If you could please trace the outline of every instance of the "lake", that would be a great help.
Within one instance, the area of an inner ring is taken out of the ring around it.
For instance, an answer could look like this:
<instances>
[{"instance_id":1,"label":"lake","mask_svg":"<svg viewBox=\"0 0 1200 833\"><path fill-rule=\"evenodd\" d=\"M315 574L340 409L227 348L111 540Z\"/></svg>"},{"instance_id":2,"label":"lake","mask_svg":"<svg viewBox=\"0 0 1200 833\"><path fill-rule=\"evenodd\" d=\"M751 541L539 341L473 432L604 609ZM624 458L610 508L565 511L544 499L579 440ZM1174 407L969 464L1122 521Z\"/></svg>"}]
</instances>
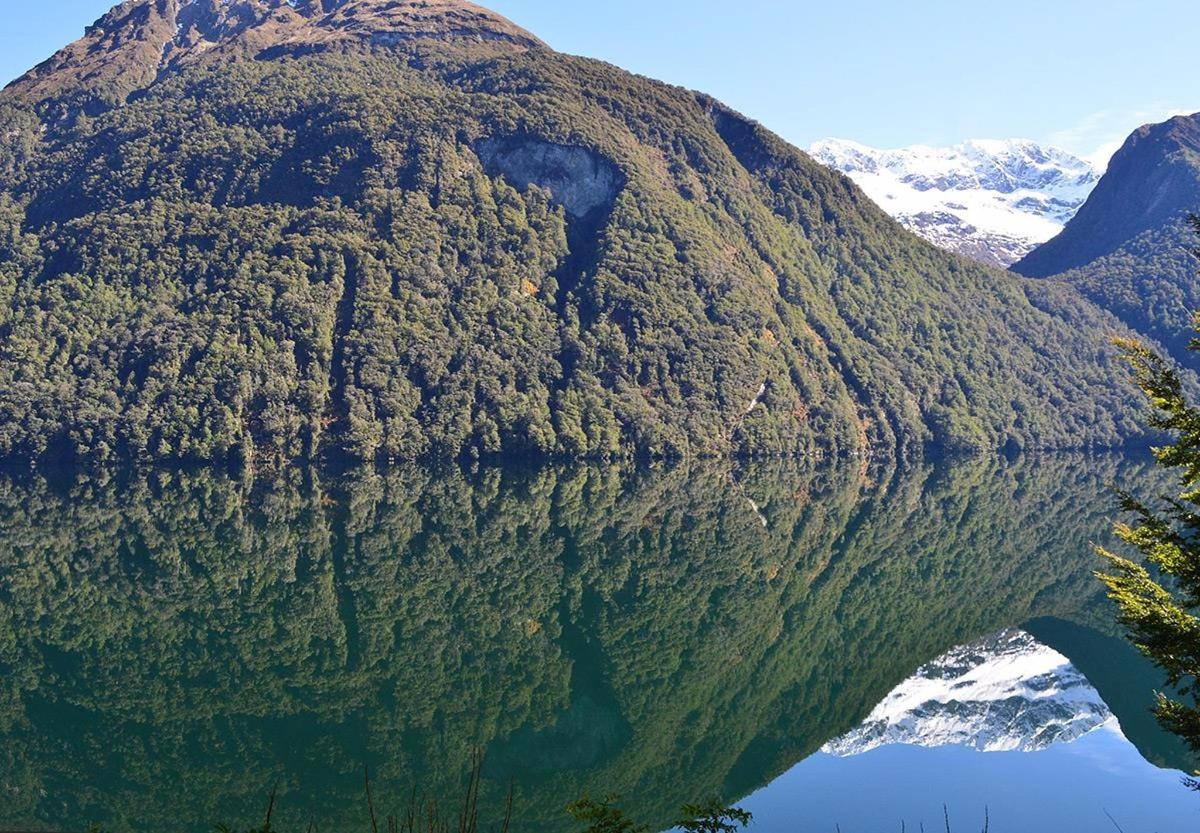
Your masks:
<instances>
[{"instance_id":1,"label":"lake","mask_svg":"<svg viewBox=\"0 0 1200 833\"><path fill-rule=\"evenodd\" d=\"M1195 761L1147 713L1160 678L1125 642L1095 578L1090 542L1108 540L1116 484L1147 496L1170 486L1142 457L1072 455L882 466L853 462L821 466L768 462L629 468L396 469L320 475L298 471L256 484L208 472L0 476L0 829L211 830L214 824L257 825L275 788L275 821L288 829L369 830L364 766L380 813L403 811L414 791L453 807L477 749L483 754L480 814L485 829L498 821L511 783L517 831L571 831L567 801L616 794L633 818L665 830L683 803L716 795L754 810L757 831L943 830L947 815L956 830L1071 832L1196 830L1200 799L1180 782Z\"/></svg>"}]
</instances>

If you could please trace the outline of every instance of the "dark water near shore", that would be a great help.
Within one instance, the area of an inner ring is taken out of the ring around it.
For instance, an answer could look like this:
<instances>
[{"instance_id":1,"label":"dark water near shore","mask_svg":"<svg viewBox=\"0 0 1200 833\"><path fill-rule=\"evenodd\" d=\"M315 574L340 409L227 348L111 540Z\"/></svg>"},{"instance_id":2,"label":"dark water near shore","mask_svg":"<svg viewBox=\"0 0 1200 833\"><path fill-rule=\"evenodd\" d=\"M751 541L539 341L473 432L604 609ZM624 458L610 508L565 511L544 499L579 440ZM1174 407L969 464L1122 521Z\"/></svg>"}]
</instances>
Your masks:
<instances>
[{"instance_id":1,"label":"dark water near shore","mask_svg":"<svg viewBox=\"0 0 1200 833\"><path fill-rule=\"evenodd\" d=\"M619 793L635 818L663 828L681 803L715 794L734 801L755 793L763 828L801 830L836 819L840 801L860 831L889 816L885 790L864 798L864 777L888 781L883 761L924 772L903 794L934 808L966 788L941 776L978 767L993 815L1010 802L1027 812L1072 800L1070 778L1050 793L1026 787L1046 765L1046 754L883 750L883 758L832 759L817 750L852 729L921 665L956 646L1020 625L1076 664L1112 709L1136 754L1105 758L1120 778L1162 780L1151 764L1190 769L1191 759L1145 713L1159 678L1123 642L1095 582L1089 542L1106 539L1115 504L1109 485L1154 493L1165 484L1140 458L1065 456L930 463L901 470L848 464L816 469L778 463L648 469L569 468L354 472L326 480L298 474L253 487L213 473L159 473L108 479L0 477L0 829L207 830L216 822L257 824L274 783L280 788L276 820L302 829L315 817L322 831L369 829L362 786L364 764L371 767L377 804L400 811L414 788L449 799L458 797L473 749L484 750L483 822L493 822L512 779L518 830L570 830L563 805L579 795ZM1196 828L1182 787L1153 828L1161 833Z\"/></svg>"}]
</instances>

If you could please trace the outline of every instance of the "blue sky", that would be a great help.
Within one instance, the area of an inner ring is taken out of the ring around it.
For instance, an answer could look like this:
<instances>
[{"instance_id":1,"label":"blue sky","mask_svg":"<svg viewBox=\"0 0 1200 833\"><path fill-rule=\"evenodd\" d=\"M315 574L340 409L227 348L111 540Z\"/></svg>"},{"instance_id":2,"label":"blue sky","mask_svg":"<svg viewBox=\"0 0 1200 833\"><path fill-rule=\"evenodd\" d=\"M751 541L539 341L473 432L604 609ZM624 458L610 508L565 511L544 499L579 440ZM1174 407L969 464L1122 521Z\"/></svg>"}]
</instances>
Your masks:
<instances>
[{"instance_id":1,"label":"blue sky","mask_svg":"<svg viewBox=\"0 0 1200 833\"><path fill-rule=\"evenodd\" d=\"M1054 143L1085 156L1118 143L1137 125L1177 112L1200 111L1195 35L1200 29L1200 4L1194 0L865 0L740 0L734 3L703 0L493 0L488 4L563 51L604 59L634 71L713 94L797 144L833 135L887 148L914 143L945 144L972 138L1027 138ZM0 78L7 82L72 39L111 5L111 0L52 0L51 4L8 0L0 43Z\"/></svg>"}]
</instances>

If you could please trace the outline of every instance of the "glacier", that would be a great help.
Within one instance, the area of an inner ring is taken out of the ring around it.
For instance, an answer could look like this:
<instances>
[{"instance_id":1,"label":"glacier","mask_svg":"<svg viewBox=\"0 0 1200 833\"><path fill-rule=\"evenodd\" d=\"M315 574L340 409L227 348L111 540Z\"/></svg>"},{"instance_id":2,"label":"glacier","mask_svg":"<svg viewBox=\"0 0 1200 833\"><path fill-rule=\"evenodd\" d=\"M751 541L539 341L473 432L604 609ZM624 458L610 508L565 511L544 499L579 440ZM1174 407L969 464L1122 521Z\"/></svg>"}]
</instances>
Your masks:
<instances>
[{"instance_id":1,"label":"glacier","mask_svg":"<svg viewBox=\"0 0 1200 833\"><path fill-rule=\"evenodd\" d=\"M1006 268L1060 232L1091 193L1102 173L1088 162L1062 150L1027 140L973 140L951 147L913 146L886 151L843 139L825 139L812 144L808 152L814 159L849 176L874 202L910 230L938 246L992 266Z\"/></svg>"}]
</instances>

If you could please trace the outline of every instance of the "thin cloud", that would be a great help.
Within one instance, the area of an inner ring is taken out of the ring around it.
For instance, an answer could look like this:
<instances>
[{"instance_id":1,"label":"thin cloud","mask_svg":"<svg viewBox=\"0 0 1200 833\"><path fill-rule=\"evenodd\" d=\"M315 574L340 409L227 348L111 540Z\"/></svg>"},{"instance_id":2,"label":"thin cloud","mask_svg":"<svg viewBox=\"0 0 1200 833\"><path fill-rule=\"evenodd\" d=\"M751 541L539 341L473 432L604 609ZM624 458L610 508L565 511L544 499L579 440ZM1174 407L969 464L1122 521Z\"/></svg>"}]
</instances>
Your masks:
<instances>
[{"instance_id":1,"label":"thin cloud","mask_svg":"<svg viewBox=\"0 0 1200 833\"><path fill-rule=\"evenodd\" d=\"M1129 111L1109 109L1091 113L1072 126L1052 133L1048 137L1048 142L1075 154L1102 170L1106 168L1113 155L1122 145L1131 132L1145 124L1162 122L1174 116L1191 114L1200 111L1200 107L1182 107L1164 102L1159 102L1145 108Z\"/></svg>"}]
</instances>

